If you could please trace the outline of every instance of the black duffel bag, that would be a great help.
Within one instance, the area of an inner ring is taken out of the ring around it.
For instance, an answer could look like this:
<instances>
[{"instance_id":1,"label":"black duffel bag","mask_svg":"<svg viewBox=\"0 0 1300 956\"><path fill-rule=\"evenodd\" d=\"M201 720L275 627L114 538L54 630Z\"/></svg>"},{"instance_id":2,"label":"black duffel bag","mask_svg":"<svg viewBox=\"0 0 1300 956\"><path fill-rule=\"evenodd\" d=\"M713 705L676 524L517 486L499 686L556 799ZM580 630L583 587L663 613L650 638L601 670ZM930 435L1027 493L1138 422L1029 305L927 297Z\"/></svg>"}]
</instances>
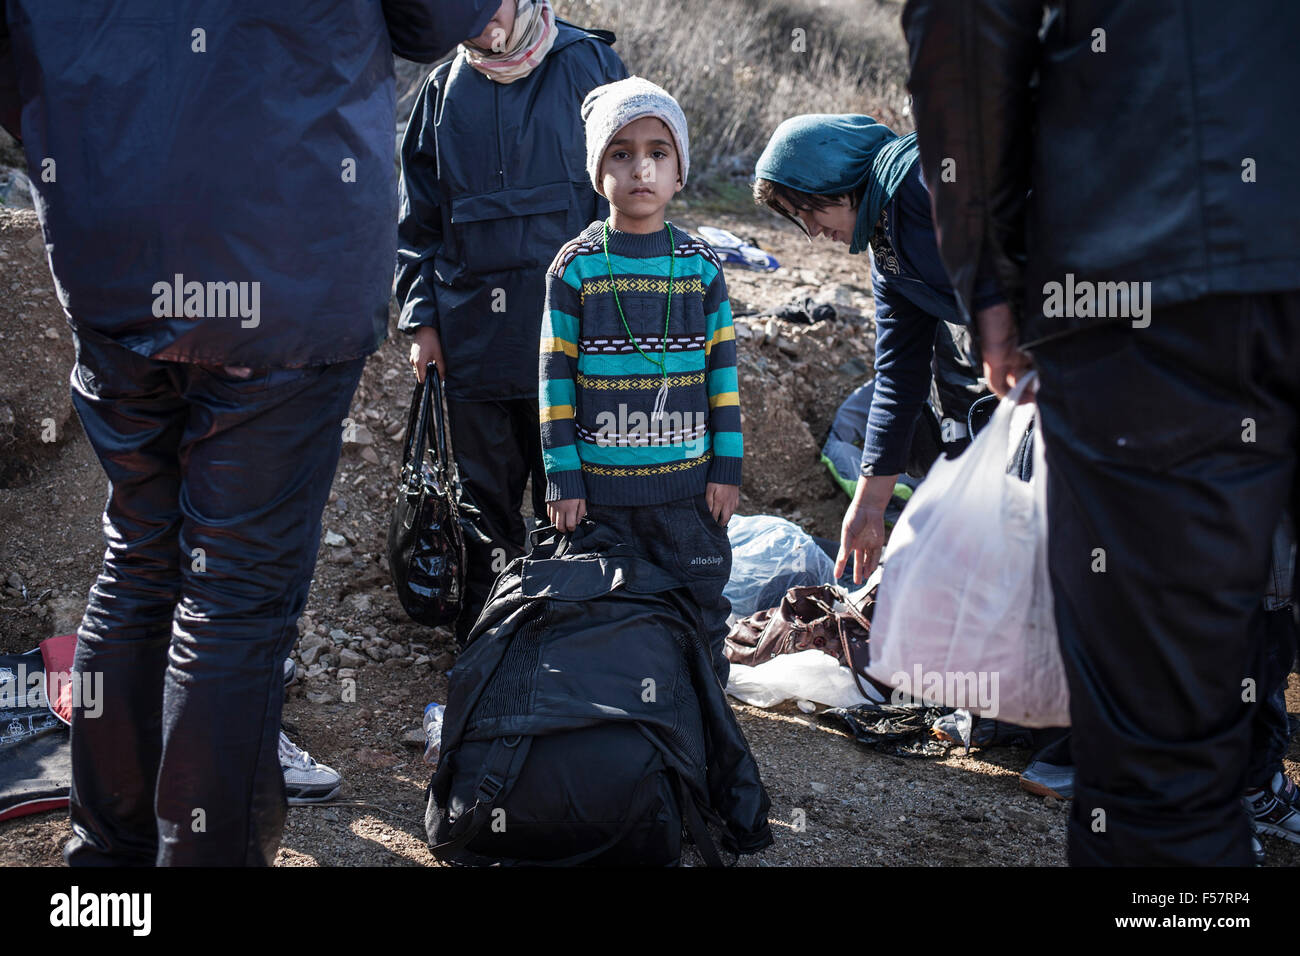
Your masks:
<instances>
[{"instance_id":1,"label":"black duffel bag","mask_svg":"<svg viewBox=\"0 0 1300 956\"><path fill-rule=\"evenodd\" d=\"M404 456L397 497L388 530L387 553L396 592L405 611L414 621L432 627L449 624L457 618L462 607L466 556L460 517L460 488L447 443L440 378L435 363L428 363L424 382L415 387L408 418Z\"/></svg>"},{"instance_id":2,"label":"black duffel bag","mask_svg":"<svg viewBox=\"0 0 1300 956\"><path fill-rule=\"evenodd\" d=\"M750 853L770 845L769 802L753 758L715 676L702 636L699 612L680 582L611 538L608 530L587 521L570 537L553 533L504 569L451 675L439 766L430 784L426 824L432 851L442 861L473 865L675 865L681 858L684 836L708 864L721 865L723 853Z\"/></svg>"}]
</instances>

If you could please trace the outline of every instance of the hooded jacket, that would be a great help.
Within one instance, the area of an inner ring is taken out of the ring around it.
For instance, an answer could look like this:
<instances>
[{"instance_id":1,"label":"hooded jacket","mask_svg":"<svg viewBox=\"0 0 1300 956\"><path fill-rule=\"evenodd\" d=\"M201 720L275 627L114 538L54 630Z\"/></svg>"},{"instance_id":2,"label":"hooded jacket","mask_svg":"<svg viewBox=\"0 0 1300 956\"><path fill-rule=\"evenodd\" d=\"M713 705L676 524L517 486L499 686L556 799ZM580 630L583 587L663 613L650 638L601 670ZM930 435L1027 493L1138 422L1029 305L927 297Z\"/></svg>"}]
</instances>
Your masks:
<instances>
[{"instance_id":1,"label":"hooded jacket","mask_svg":"<svg viewBox=\"0 0 1300 956\"><path fill-rule=\"evenodd\" d=\"M433 71L415 102L402 144L401 205L395 290L401 309L399 328L407 333L422 325L437 328L448 366L444 379L449 398L463 400L537 399L538 349L545 294L545 272L559 249L592 221L608 215L608 204L593 191L586 169L585 131L579 109L593 88L628 76L627 70L611 46L615 38L608 32L583 30L560 20L556 40L545 61L526 77L509 84L496 83L473 68L462 53Z\"/></svg>"},{"instance_id":2,"label":"hooded jacket","mask_svg":"<svg viewBox=\"0 0 1300 956\"><path fill-rule=\"evenodd\" d=\"M256 367L295 367L342 362L371 353L386 335L397 208L393 156L395 113L393 54L428 63L483 30L498 6L495 0L168 0L7 0L0 28L0 120L10 124L20 106L21 129L57 292L73 326L93 329L145 356L178 361Z\"/></svg>"}]
</instances>

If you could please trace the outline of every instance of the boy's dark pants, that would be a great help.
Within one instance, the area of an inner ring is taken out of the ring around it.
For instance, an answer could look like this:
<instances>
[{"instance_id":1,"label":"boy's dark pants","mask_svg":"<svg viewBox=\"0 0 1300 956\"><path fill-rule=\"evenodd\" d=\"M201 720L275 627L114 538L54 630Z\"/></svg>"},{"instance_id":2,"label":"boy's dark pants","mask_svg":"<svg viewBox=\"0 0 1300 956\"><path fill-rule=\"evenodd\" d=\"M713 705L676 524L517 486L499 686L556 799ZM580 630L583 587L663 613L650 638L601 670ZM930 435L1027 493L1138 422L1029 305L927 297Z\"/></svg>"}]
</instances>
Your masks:
<instances>
[{"instance_id":1,"label":"boy's dark pants","mask_svg":"<svg viewBox=\"0 0 1300 956\"><path fill-rule=\"evenodd\" d=\"M1250 829L1241 804L1256 720L1271 688L1263 602L1274 529L1295 498L1297 433L1300 422L1300 293L1210 297L1153 311L1145 329L1121 322L1100 326L1032 349L1043 382L1038 398L1046 440L1050 566L1059 638L1071 694L1072 750L1078 772L1068 843L1071 864L1252 865Z\"/></svg>"},{"instance_id":2,"label":"boy's dark pants","mask_svg":"<svg viewBox=\"0 0 1300 956\"><path fill-rule=\"evenodd\" d=\"M451 443L462 487L462 525L465 531L466 559L465 601L455 625L455 637L462 647L487 599L497 575L511 561L524 553L528 530L520 511L525 488L531 476L533 513L546 523L545 482L536 399L496 401L459 401L447 399Z\"/></svg>"},{"instance_id":3,"label":"boy's dark pants","mask_svg":"<svg viewBox=\"0 0 1300 956\"><path fill-rule=\"evenodd\" d=\"M90 331L78 331L72 401L111 484L103 519L107 550L80 629L74 672L102 675L102 713L97 717L74 711L71 734L73 777L70 812L74 835L64 851L70 865L270 865L281 838L286 804L278 754L284 663L297 637L296 622L306 602L320 538L320 520L338 461L345 418L365 360L297 369L253 370L245 380L220 367L149 359Z\"/></svg>"},{"instance_id":4,"label":"boy's dark pants","mask_svg":"<svg viewBox=\"0 0 1300 956\"><path fill-rule=\"evenodd\" d=\"M679 578L699 605L715 671L722 686L727 686L729 665L724 653L731 603L722 594L731 573L732 553L726 529L720 526L708 510L704 494L656 505L638 506L598 505L588 502L588 518L613 529L625 542L637 548L661 569Z\"/></svg>"}]
</instances>

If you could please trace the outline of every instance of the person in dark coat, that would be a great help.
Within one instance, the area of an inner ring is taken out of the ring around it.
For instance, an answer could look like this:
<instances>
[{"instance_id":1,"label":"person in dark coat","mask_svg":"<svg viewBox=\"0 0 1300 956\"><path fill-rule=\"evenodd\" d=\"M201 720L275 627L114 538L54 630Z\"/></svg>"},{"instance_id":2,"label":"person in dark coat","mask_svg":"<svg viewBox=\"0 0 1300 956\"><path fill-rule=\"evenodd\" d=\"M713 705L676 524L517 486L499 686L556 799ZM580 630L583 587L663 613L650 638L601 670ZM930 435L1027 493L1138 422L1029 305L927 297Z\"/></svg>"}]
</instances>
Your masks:
<instances>
[{"instance_id":1,"label":"person in dark coat","mask_svg":"<svg viewBox=\"0 0 1300 956\"><path fill-rule=\"evenodd\" d=\"M1033 362L1041 377L1038 399L1046 451L1050 565L1057 627L1071 694L1072 751L1077 767L1068 848L1072 864L1251 865L1251 820L1243 809L1254 718L1276 682L1260 596L1266 588L1272 538L1287 505L1295 503L1300 380L1300 131L1286 121L1300 74L1292 44L1300 28L1300 6L1258 2L1225 9L1215 0L1152 0L1131 4L1078 0L1035 0L910 1L903 13L923 167L933 195L941 252L965 311L977 324L986 376L999 395ZM1007 302L982 309L971 300L975 276L995 274Z\"/></svg>"},{"instance_id":2,"label":"person in dark coat","mask_svg":"<svg viewBox=\"0 0 1300 956\"><path fill-rule=\"evenodd\" d=\"M283 671L308 593L320 537L320 517L334 475L347 413L365 361L386 335L395 218L393 54L429 63L484 26L492 14L484 0L343 0L333 3L172 0L9 0L0 28L0 117L24 143L55 283L75 336L77 360L71 379L74 406L111 483L103 522L108 548L79 633L75 673L102 675L102 715L73 714L72 838L64 853L72 865L270 865L279 846L286 806L278 749Z\"/></svg>"},{"instance_id":3,"label":"person in dark coat","mask_svg":"<svg viewBox=\"0 0 1300 956\"><path fill-rule=\"evenodd\" d=\"M531 477L533 514L545 516L545 481L537 406L537 347L544 307L546 270L561 246L590 222L607 216L609 205L594 192L587 171L581 105L590 90L628 75L608 32L582 29L554 18L548 0L505 0L484 32L430 74L415 103L402 143L400 242L395 287L401 310L399 329L412 334L411 361L421 381L427 361L434 360L445 381L451 440L464 494L467 560L465 605L454 629L462 644L484 604L497 573L525 549L525 529L520 510L525 487Z\"/></svg>"}]
</instances>

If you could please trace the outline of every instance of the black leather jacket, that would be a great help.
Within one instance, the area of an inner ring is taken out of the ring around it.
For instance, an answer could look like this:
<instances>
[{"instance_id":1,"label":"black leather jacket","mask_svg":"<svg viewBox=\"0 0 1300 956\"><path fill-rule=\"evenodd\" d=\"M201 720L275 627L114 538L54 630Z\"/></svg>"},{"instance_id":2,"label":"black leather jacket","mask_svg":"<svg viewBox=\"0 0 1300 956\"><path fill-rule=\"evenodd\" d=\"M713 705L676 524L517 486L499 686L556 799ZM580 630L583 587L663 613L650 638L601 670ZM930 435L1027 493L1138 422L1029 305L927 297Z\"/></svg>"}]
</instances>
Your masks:
<instances>
[{"instance_id":1,"label":"black leather jacket","mask_svg":"<svg viewBox=\"0 0 1300 956\"><path fill-rule=\"evenodd\" d=\"M1044 315L1045 285L1051 282L1149 282L1150 301L1157 308L1214 294L1283 291L1300 287L1300 135L1293 98L1300 87L1300 59L1289 46L1300 33L1300 3L1254 0L1225 9L1221 0L1052 0L910 0L903 14L924 174L931 185L943 258L966 311L982 264L994 272L1012 304L1023 306L1021 341L1027 344L1102 321L1105 315Z\"/></svg>"}]
</instances>

